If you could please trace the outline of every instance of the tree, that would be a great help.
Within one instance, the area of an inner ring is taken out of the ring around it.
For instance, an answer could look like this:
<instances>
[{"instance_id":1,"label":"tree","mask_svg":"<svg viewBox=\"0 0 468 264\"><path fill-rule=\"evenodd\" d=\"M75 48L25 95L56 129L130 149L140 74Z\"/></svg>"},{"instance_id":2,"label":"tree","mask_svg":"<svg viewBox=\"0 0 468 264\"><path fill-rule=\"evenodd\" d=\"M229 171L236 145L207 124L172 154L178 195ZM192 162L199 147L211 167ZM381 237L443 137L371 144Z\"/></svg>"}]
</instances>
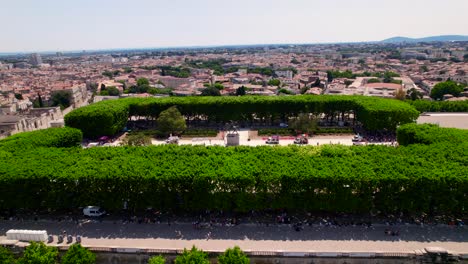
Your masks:
<instances>
[{"instance_id":1,"label":"tree","mask_svg":"<svg viewBox=\"0 0 468 264\"><path fill-rule=\"evenodd\" d=\"M152 144L151 139L150 137L145 135L141 133L136 133L138 134L132 134L127 136L123 141L123 145L134 146L147 146Z\"/></svg>"},{"instance_id":2,"label":"tree","mask_svg":"<svg viewBox=\"0 0 468 264\"><path fill-rule=\"evenodd\" d=\"M158 127L160 131L166 134L179 134L185 130L187 126L184 118L180 112L178 110L176 106L172 106L166 110L161 112L157 120Z\"/></svg>"},{"instance_id":3,"label":"tree","mask_svg":"<svg viewBox=\"0 0 468 264\"><path fill-rule=\"evenodd\" d=\"M148 264L165 264L165 258L162 256L154 256L149 259Z\"/></svg>"},{"instance_id":4,"label":"tree","mask_svg":"<svg viewBox=\"0 0 468 264\"><path fill-rule=\"evenodd\" d=\"M423 94L414 88L412 88L408 90L407 93L406 97L407 99L411 99L412 101L416 101L415 100L423 98Z\"/></svg>"},{"instance_id":5,"label":"tree","mask_svg":"<svg viewBox=\"0 0 468 264\"><path fill-rule=\"evenodd\" d=\"M32 242L25 250L22 258L19 259L18 263L21 264L57 264L58 250L56 247L51 247L47 246L43 243Z\"/></svg>"},{"instance_id":6,"label":"tree","mask_svg":"<svg viewBox=\"0 0 468 264\"><path fill-rule=\"evenodd\" d=\"M181 255L177 256L174 263L177 264L207 264L211 263L209 262L207 254L202 251L203 250L198 250L194 245L190 251L186 249L183 250L185 251Z\"/></svg>"},{"instance_id":7,"label":"tree","mask_svg":"<svg viewBox=\"0 0 468 264\"><path fill-rule=\"evenodd\" d=\"M420 67L420 70L423 72L428 72L429 70L427 66L425 65L424 65Z\"/></svg>"},{"instance_id":8,"label":"tree","mask_svg":"<svg viewBox=\"0 0 468 264\"><path fill-rule=\"evenodd\" d=\"M215 88L219 90L223 90L224 88L224 86L220 83L216 83L212 86Z\"/></svg>"},{"instance_id":9,"label":"tree","mask_svg":"<svg viewBox=\"0 0 468 264\"><path fill-rule=\"evenodd\" d=\"M278 79L271 79L268 81L268 85L275 86L279 86L281 83L282 82Z\"/></svg>"},{"instance_id":10,"label":"tree","mask_svg":"<svg viewBox=\"0 0 468 264\"><path fill-rule=\"evenodd\" d=\"M372 78L368 80L367 83L379 83L382 81L380 79L376 78Z\"/></svg>"},{"instance_id":11,"label":"tree","mask_svg":"<svg viewBox=\"0 0 468 264\"><path fill-rule=\"evenodd\" d=\"M309 134L317 129L317 121L314 117L310 115L305 113L301 113L291 122L291 126L290 127L294 129L298 133L305 133Z\"/></svg>"},{"instance_id":12,"label":"tree","mask_svg":"<svg viewBox=\"0 0 468 264\"><path fill-rule=\"evenodd\" d=\"M17 100L23 100L23 98L22 94L16 93L14 95Z\"/></svg>"},{"instance_id":13,"label":"tree","mask_svg":"<svg viewBox=\"0 0 468 264\"><path fill-rule=\"evenodd\" d=\"M447 82L442 82L435 85L433 89L431 90L430 97L436 100L441 100L445 94L450 94L454 96L459 96L462 91L463 93L463 90L464 86L458 84L453 81L445 81Z\"/></svg>"},{"instance_id":14,"label":"tree","mask_svg":"<svg viewBox=\"0 0 468 264\"><path fill-rule=\"evenodd\" d=\"M17 261L14 258L13 254L9 249L2 246L0 246L0 264L13 264Z\"/></svg>"},{"instance_id":15,"label":"tree","mask_svg":"<svg viewBox=\"0 0 468 264\"><path fill-rule=\"evenodd\" d=\"M110 87L107 87L108 94L111 96L117 96L121 93L120 92L117 88L113 86L108 86Z\"/></svg>"},{"instance_id":16,"label":"tree","mask_svg":"<svg viewBox=\"0 0 468 264\"><path fill-rule=\"evenodd\" d=\"M240 86L240 87L236 89L236 95L238 96L242 96L246 94L246 91L245 86Z\"/></svg>"},{"instance_id":17,"label":"tree","mask_svg":"<svg viewBox=\"0 0 468 264\"><path fill-rule=\"evenodd\" d=\"M59 106L63 109L69 107L71 103L71 93L67 91L56 91L52 96L52 106Z\"/></svg>"},{"instance_id":18,"label":"tree","mask_svg":"<svg viewBox=\"0 0 468 264\"><path fill-rule=\"evenodd\" d=\"M218 257L218 263L221 264L249 264L250 262L249 258L246 255L238 246L233 247L235 248L230 248L228 249L222 254Z\"/></svg>"},{"instance_id":19,"label":"tree","mask_svg":"<svg viewBox=\"0 0 468 264\"><path fill-rule=\"evenodd\" d=\"M149 83L148 79L144 78L139 78L137 81L137 86L139 86L148 85L149 87Z\"/></svg>"},{"instance_id":20,"label":"tree","mask_svg":"<svg viewBox=\"0 0 468 264\"><path fill-rule=\"evenodd\" d=\"M216 88L212 87L210 87L203 89L201 92L201 96L219 96L221 95L220 91Z\"/></svg>"},{"instance_id":21,"label":"tree","mask_svg":"<svg viewBox=\"0 0 468 264\"><path fill-rule=\"evenodd\" d=\"M62 258L61 264L92 264L96 263L96 257L94 253L83 247L79 244L73 244L73 245L69 247L69 248L65 254Z\"/></svg>"},{"instance_id":22,"label":"tree","mask_svg":"<svg viewBox=\"0 0 468 264\"><path fill-rule=\"evenodd\" d=\"M403 89L400 88L396 90L394 94L395 98L399 100L404 100L406 96L406 94L403 90Z\"/></svg>"}]
</instances>

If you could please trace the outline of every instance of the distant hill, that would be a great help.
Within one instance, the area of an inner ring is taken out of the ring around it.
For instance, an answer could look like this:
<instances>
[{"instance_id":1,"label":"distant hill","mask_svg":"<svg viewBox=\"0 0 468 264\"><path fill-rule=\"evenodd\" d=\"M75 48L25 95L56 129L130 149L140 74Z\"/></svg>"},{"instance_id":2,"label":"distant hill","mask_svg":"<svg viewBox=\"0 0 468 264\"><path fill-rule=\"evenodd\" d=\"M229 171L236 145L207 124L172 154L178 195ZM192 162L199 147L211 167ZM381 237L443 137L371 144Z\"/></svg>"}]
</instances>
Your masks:
<instances>
[{"instance_id":1,"label":"distant hill","mask_svg":"<svg viewBox=\"0 0 468 264\"><path fill-rule=\"evenodd\" d=\"M433 36L422 38L418 38L398 37L394 37L387 39L381 41L381 42L388 43L412 42L414 43L417 42L432 42L437 41L441 42L452 41L468 41L468 36L458 35L443 35L439 36Z\"/></svg>"}]
</instances>

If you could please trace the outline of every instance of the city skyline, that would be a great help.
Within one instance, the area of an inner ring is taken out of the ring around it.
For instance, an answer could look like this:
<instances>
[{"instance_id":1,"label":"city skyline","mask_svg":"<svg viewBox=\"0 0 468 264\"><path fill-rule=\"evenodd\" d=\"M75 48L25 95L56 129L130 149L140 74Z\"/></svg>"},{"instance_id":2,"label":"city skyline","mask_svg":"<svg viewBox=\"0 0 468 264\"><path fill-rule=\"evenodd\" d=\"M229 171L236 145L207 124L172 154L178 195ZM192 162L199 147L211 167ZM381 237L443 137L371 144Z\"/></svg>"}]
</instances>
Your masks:
<instances>
[{"instance_id":1,"label":"city skyline","mask_svg":"<svg viewBox=\"0 0 468 264\"><path fill-rule=\"evenodd\" d=\"M234 3L209 0L198 1L194 3L187 1L155 1L141 0L129 2L124 0L116 1L103 0L96 3L89 0L72 3L50 0L36 2L28 0L3 3L5 13L0 19L1 24L6 25L2 37L1 53L117 49L241 45L270 44L290 44L327 43L377 41L396 36L415 37L424 37L434 35L467 35L468 22L463 18L464 10L468 10L468 2L459 0L448 0L443 7L438 1L379 1L359 0L351 3L341 0L327 1L307 1L297 0L282 2L278 0L268 1L250 1L241 0Z\"/></svg>"}]
</instances>

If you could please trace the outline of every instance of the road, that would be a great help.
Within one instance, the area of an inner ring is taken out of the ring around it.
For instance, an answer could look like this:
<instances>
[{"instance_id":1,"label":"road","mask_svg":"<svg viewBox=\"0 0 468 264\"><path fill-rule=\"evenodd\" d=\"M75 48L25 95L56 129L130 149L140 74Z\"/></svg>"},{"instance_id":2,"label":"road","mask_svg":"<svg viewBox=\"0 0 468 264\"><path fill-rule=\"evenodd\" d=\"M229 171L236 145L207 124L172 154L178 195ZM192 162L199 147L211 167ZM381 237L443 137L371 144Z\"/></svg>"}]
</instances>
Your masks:
<instances>
[{"instance_id":1,"label":"road","mask_svg":"<svg viewBox=\"0 0 468 264\"><path fill-rule=\"evenodd\" d=\"M288 225L271 225L245 224L229 227L211 227L203 229L194 229L191 223L177 223L143 224L106 221L100 223L91 221L78 224L68 221L2 221L0 223L0 236L4 235L8 229L22 229L47 230L49 234L58 235L64 230L69 234L83 236L82 245L89 247L114 247L137 248L178 249L188 248L194 245L205 250L222 250L237 245L246 250L269 251L279 250L329 252L409 252L431 246L444 248L455 253L468 254L468 227L431 226L405 225L389 227L400 232L400 236L390 236L383 233L388 226L382 225L367 228L360 226L350 226L342 227L314 225L310 226L304 226L303 230L298 232ZM177 237L179 231L183 238ZM0 241L6 237L0 237Z\"/></svg>"}]
</instances>

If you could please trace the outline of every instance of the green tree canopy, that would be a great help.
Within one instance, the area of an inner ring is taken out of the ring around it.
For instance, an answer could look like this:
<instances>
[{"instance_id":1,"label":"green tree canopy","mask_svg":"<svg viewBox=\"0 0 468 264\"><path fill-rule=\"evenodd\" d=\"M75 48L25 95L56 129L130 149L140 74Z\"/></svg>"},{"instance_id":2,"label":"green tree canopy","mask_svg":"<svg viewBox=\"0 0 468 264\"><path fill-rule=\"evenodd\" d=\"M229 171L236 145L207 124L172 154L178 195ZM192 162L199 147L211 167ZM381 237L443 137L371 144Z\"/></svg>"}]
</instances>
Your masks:
<instances>
[{"instance_id":1,"label":"green tree canopy","mask_svg":"<svg viewBox=\"0 0 468 264\"><path fill-rule=\"evenodd\" d=\"M52 106L59 106L63 109L69 107L71 104L71 93L67 91L57 91L55 92L54 92L51 99L52 103Z\"/></svg>"},{"instance_id":2,"label":"green tree canopy","mask_svg":"<svg viewBox=\"0 0 468 264\"><path fill-rule=\"evenodd\" d=\"M275 86L279 86L281 83L282 82L278 79L271 79L268 81L268 85Z\"/></svg>"},{"instance_id":3,"label":"green tree canopy","mask_svg":"<svg viewBox=\"0 0 468 264\"><path fill-rule=\"evenodd\" d=\"M218 89L214 87L206 87L208 88L203 89L201 93L201 96L219 96L221 95L219 89Z\"/></svg>"},{"instance_id":4,"label":"green tree canopy","mask_svg":"<svg viewBox=\"0 0 468 264\"><path fill-rule=\"evenodd\" d=\"M162 256L154 256L149 259L148 264L165 264L165 258Z\"/></svg>"},{"instance_id":5,"label":"green tree canopy","mask_svg":"<svg viewBox=\"0 0 468 264\"><path fill-rule=\"evenodd\" d=\"M238 96L242 96L246 94L246 91L245 86L240 86L240 87L236 89L236 95Z\"/></svg>"},{"instance_id":6,"label":"green tree canopy","mask_svg":"<svg viewBox=\"0 0 468 264\"><path fill-rule=\"evenodd\" d=\"M73 245L69 247L69 248L63 257L61 263L64 264L92 264L96 263L96 257L94 253L83 247L79 244L73 244Z\"/></svg>"},{"instance_id":7,"label":"green tree canopy","mask_svg":"<svg viewBox=\"0 0 468 264\"><path fill-rule=\"evenodd\" d=\"M25 250L22 258L19 259L18 263L21 264L57 264L58 250L56 247L51 247L47 246L43 243L32 242Z\"/></svg>"},{"instance_id":8,"label":"green tree canopy","mask_svg":"<svg viewBox=\"0 0 468 264\"><path fill-rule=\"evenodd\" d=\"M250 262L249 258L246 255L238 246L233 247L235 248L230 248L228 249L222 254L218 257L218 263L221 264L249 264Z\"/></svg>"},{"instance_id":9,"label":"green tree canopy","mask_svg":"<svg viewBox=\"0 0 468 264\"><path fill-rule=\"evenodd\" d=\"M22 94L16 93L14 95L17 100L23 100L23 98Z\"/></svg>"},{"instance_id":10,"label":"green tree canopy","mask_svg":"<svg viewBox=\"0 0 468 264\"><path fill-rule=\"evenodd\" d=\"M317 129L317 122L316 118L308 114L302 113L292 120L291 124L291 128L295 129L297 133L306 133L310 134L311 133Z\"/></svg>"},{"instance_id":11,"label":"green tree canopy","mask_svg":"<svg viewBox=\"0 0 468 264\"><path fill-rule=\"evenodd\" d=\"M462 91L463 93L463 90L464 86L456 83L457 82L452 81L448 80L450 81L443 82L436 84L432 90L431 89L430 97L434 99L439 100L443 99L443 95L448 94L450 94L454 96L459 96Z\"/></svg>"},{"instance_id":12,"label":"green tree canopy","mask_svg":"<svg viewBox=\"0 0 468 264\"><path fill-rule=\"evenodd\" d=\"M203 250L198 250L194 245L191 250L184 249L184 251L181 255L177 256L174 263L177 264L208 264L211 262L209 262L207 254L202 251Z\"/></svg>"},{"instance_id":13,"label":"green tree canopy","mask_svg":"<svg viewBox=\"0 0 468 264\"><path fill-rule=\"evenodd\" d=\"M414 88L412 88L408 90L407 93L406 97L407 99L411 99L412 101L416 101L415 100L423 98L423 94Z\"/></svg>"},{"instance_id":14,"label":"green tree canopy","mask_svg":"<svg viewBox=\"0 0 468 264\"><path fill-rule=\"evenodd\" d=\"M185 120L181 113L178 110L176 106L173 106L166 110L161 112L157 120L158 127L160 131L167 134L171 133L172 134L179 134L181 133L187 128Z\"/></svg>"},{"instance_id":15,"label":"green tree canopy","mask_svg":"<svg viewBox=\"0 0 468 264\"><path fill-rule=\"evenodd\" d=\"M144 78L139 78L137 81L137 86L149 85L149 83L148 79Z\"/></svg>"},{"instance_id":16,"label":"green tree canopy","mask_svg":"<svg viewBox=\"0 0 468 264\"><path fill-rule=\"evenodd\" d=\"M0 264L12 264L16 263L16 260L14 258L13 254L9 249L2 246L0 246Z\"/></svg>"}]
</instances>

